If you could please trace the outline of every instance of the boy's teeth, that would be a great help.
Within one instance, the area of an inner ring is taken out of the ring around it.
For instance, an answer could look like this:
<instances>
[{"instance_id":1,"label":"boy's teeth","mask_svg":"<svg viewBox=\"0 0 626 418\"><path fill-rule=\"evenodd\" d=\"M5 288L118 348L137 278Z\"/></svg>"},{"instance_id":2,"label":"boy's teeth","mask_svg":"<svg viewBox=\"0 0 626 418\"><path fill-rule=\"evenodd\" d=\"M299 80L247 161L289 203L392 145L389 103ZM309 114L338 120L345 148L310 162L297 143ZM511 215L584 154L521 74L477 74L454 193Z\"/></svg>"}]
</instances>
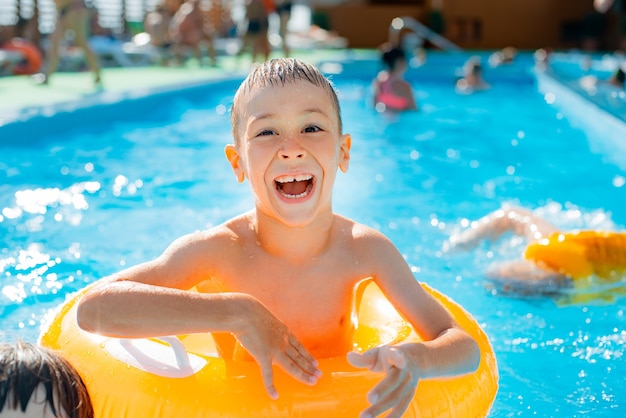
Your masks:
<instances>
[{"instance_id":1,"label":"boy's teeth","mask_svg":"<svg viewBox=\"0 0 626 418\"><path fill-rule=\"evenodd\" d=\"M306 191L300 194L296 195L291 195L283 193L280 193L287 198L292 199L296 199L304 197L308 194L309 190Z\"/></svg>"},{"instance_id":2,"label":"boy's teeth","mask_svg":"<svg viewBox=\"0 0 626 418\"><path fill-rule=\"evenodd\" d=\"M286 183L296 181L306 181L311 179L313 177L309 174L297 174L299 175L291 176L287 175L276 179L276 181L282 183Z\"/></svg>"},{"instance_id":3,"label":"boy's teeth","mask_svg":"<svg viewBox=\"0 0 626 418\"><path fill-rule=\"evenodd\" d=\"M311 192L313 185L313 175L304 173L306 174L285 175L278 177L275 181L278 192L285 197L292 199L296 199L305 197Z\"/></svg>"},{"instance_id":4,"label":"boy's teeth","mask_svg":"<svg viewBox=\"0 0 626 418\"><path fill-rule=\"evenodd\" d=\"M305 189L303 192L296 194L291 194L287 193L281 188L278 189L279 193L285 197L292 199L296 199L305 197L311 191L312 187L311 183L307 184Z\"/></svg>"}]
</instances>

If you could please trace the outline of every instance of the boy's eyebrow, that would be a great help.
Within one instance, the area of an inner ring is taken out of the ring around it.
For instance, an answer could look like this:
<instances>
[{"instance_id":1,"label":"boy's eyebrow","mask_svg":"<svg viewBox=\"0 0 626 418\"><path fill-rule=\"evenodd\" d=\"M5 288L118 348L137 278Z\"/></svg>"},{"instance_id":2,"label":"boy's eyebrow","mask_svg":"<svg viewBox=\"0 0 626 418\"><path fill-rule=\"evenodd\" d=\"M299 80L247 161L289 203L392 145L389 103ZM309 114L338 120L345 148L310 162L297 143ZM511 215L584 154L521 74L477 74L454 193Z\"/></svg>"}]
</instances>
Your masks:
<instances>
[{"instance_id":1,"label":"boy's eyebrow","mask_svg":"<svg viewBox=\"0 0 626 418\"><path fill-rule=\"evenodd\" d=\"M320 114L325 116L329 116L329 113L324 111L321 108L315 107L311 108L309 108L304 110L302 113L306 114L317 113L315 114ZM267 119L273 117L274 113L271 113L267 112L266 113L262 113L255 115L253 114L250 116L256 120L260 120Z\"/></svg>"}]
</instances>

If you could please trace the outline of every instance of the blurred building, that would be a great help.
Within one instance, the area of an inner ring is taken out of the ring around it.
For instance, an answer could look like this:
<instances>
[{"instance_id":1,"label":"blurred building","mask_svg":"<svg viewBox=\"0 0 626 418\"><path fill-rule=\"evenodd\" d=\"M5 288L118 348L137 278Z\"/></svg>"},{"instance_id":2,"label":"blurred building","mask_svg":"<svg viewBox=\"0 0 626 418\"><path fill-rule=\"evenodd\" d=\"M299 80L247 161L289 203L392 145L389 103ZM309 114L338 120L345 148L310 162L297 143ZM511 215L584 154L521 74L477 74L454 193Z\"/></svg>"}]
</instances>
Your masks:
<instances>
[{"instance_id":1,"label":"blurred building","mask_svg":"<svg viewBox=\"0 0 626 418\"><path fill-rule=\"evenodd\" d=\"M548 46L557 49L576 48L594 50L605 50L626 49L626 0L607 0L612 6L604 13L597 13L594 8L594 0L345 0L293 0L296 7L310 9L311 24L330 30L348 40L348 46L354 48L374 48L387 40L391 21L395 17L410 16L465 49L498 49L508 46L513 46L519 49L535 49ZM154 9L159 0L85 0L99 11L99 24L118 34L136 33L141 30L144 15ZM54 23L54 0L0 0L0 27L16 25L20 19L37 19L40 33L46 35L52 30ZM226 32L243 17L243 0L201 0L203 9L219 32Z\"/></svg>"},{"instance_id":2,"label":"blurred building","mask_svg":"<svg viewBox=\"0 0 626 418\"><path fill-rule=\"evenodd\" d=\"M621 36L626 36L624 24L626 0L614 0L611 8L604 14L596 12L592 0L365 0L312 0L313 17L321 24L347 38L351 47L375 47L387 38L390 21L396 16L410 16L438 32L465 49L498 49L507 46L514 46L519 49L535 49L548 46L558 49L573 48L614 50L619 47Z\"/></svg>"}]
</instances>

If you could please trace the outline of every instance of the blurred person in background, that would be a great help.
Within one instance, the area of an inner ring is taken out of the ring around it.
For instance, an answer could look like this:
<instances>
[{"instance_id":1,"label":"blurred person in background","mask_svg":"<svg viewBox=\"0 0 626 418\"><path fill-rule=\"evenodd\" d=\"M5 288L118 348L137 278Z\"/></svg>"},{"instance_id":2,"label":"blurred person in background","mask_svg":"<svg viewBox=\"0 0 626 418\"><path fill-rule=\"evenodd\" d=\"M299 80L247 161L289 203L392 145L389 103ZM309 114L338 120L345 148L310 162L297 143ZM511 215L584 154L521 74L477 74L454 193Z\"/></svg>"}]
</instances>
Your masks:
<instances>
[{"instance_id":1,"label":"blurred person in background","mask_svg":"<svg viewBox=\"0 0 626 418\"><path fill-rule=\"evenodd\" d=\"M35 81L39 84L48 84L51 74L56 71L60 59L59 48L62 40L66 39L67 32L71 31L73 35L73 43L84 50L86 62L94 76L94 82L96 86L101 86L101 72L98 58L88 43L88 35L91 22L90 12L83 0L55 0L57 12L55 27L50 37L50 43L46 58L47 63L45 72L35 75Z\"/></svg>"},{"instance_id":2,"label":"blurred person in background","mask_svg":"<svg viewBox=\"0 0 626 418\"><path fill-rule=\"evenodd\" d=\"M147 14L144 20L144 30L150 37L150 44L156 49L159 63L165 65L169 63L171 52L172 43L169 32L170 23L175 12L170 10L165 2L161 2L156 5L155 9Z\"/></svg>"},{"instance_id":3,"label":"blurred person in background","mask_svg":"<svg viewBox=\"0 0 626 418\"><path fill-rule=\"evenodd\" d=\"M282 50L285 57L288 57L290 54L290 50L287 42L288 24L291 17L293 2L289 0L275 0L275 11L279 18L279 34L281 38L282 46Z\"/></svg>"},{"instance_id":4,"label":"blurred person in background","mask_svg":"<svg viewBox=\"0 0 626 418\"><path fill-rule=\"evenodd\" d=\"M192 49L198 61L199 65L202 65L202 50L203 44L207 46L209 57L212 65L217 65L216 52L214 46L213 31L207 22L205 22L204 15L201 9L199 0L186 0L174 15L171 21L169 31L173 46L173 53L181 64L184 62L185 49Z\"/></svg>"},{"instance_id":5,"label":"blurred person in background","mask_svg":"<svg viewBox=\"0 0 626 418\"><path fill-rule=\"evenodd\" d=\"M489 89L491 86L483 80L483 69L480 57L474 56L468 59L464 65L463 70L463 77L456 82L456 92L468 94L477 91Z\"/></svg>"},{"instance_id":6,"label":"blurred person in background","mask_svg":"<svg viewBox=\"0 0 626 418\"><path fill-rule=\"evenodd\" d=\"M382 52L382 61L385 68L379 72L373 83L374 89L374 105L377 111L382 111L389 110L394 111L417 110L417 104L410 84L404 77L408 67L407 57L403 49L398 47L394 47Z\"/></svg>"},{"instance_id":7,"label":"blurred person in background","mask_svg":"<svg viewBox=\"0 0 626 418\"><path fill-rule=\"evenodd\" d=\"M246 50L250 49L253 63L257 62L257 57L260 56L262 61L268 61L270 53L270 46L268 38L268 33L269 23L268 18L269 12L263 0L247 0L246 4L245 27L242 34L242 46L237 56L241 56Z\"/></svg>"}]
</instances>

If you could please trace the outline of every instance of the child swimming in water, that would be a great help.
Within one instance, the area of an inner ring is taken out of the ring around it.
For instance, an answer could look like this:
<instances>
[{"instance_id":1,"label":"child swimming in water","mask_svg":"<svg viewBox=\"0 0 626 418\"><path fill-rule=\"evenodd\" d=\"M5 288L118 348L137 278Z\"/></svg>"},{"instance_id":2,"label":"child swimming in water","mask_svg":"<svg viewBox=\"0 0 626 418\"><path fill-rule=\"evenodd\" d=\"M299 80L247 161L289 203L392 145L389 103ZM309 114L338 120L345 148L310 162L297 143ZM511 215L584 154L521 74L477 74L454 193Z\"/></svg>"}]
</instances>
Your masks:
<instances>
[{"instance_id":1,"label":"child swimming in water","mask_svg":"<svg viewBox=\"0 0 626 418\"><path fill-rule=\"evenodd\" d=\"M421 379L472 373L478 366L480 352L476 343L417 282L401 253L382 233L332 212L332 191L338 169L348 171L352 136L343 133L338 97L331 83L313 66L289 57L268 61L253 70L235 93L231 116L234 143L226 146L225 154L239 183L247 179L254 195L254 208L209 230L195 232L175 240L158 258L119 272L90 290L78 305L78 324L87 331L118 337L145 337L207 332L232 334L258 364L269 397L276 399L272 365L278 365L297 380L313 386L322 375L315 359L347 355L352 365L387 374L367 395L371 404L361 416L377 416L390 409L391 416L400 417L410 403ZM398 310L424 337L424 342L376 347L364 353L351 352L355 287L371 277ZM189 290L199 285L212 288L214 293L201 293Z\"/></svg>"},{"instance_id":2,"label":"child swimming in water","mask_svg":"<svg viewBox=\"0 0 626 418\"><path fill-rule=\"evenodd\" d=\"M418 107L416 103L411 84L403 77L408 68L407 56L401 48L395 47L382 52L382 60L386 68L378 73L373 83L374 91L374 105L377 110L381 108L385 110L397 111L410 110L417 110Z\"/></svg>"},{"instance_id":3,"label":"child swimming in water","mask_svg":"<svg viewBox=\"0 0 626 418\"><path fill-rule=\"evenodd\" d=\"M525 208L507 205L471 223L471 227L451 236L444 246L446 251L461 250L471 250L484 241L494 242L507 233L511 233L526 238L527 246L522 257L516 260L503 261L492 264L486 273L487 277L503 285L509 290L523 291L525 293L552 293L563 287L567 287L593 276L607 282L619 282L626 276L626 233L610 231L560 231L556 226Z\"/></svg>"},{"instance_id":4,"label":"child swimming in water","mask_svg":"<svg viewBox=\"0 0 626 418\"><path fill-rule=\"evenodd\" d=\"M47 418L51 417L66 418L92 418L94 414L90 397L86 387L80 376L73 366L57 353L46 348L22 341L14 343L0 343L0 416L6 417L21 416Z\"/></svg>"},{"instance_id":5,"label":"child swimming in water","mask_svg":"<svg viewBox=\"0 0 626 418\"><path fill-rule=\"evenodd\" d=\"M483 76L483 69L480 57L474 56L468 59L464 65L463 70L463 77L456 82L456 90L458 93L467 94L491 88L490 84L484 81Z\"/></svg>"}]
</instances>

